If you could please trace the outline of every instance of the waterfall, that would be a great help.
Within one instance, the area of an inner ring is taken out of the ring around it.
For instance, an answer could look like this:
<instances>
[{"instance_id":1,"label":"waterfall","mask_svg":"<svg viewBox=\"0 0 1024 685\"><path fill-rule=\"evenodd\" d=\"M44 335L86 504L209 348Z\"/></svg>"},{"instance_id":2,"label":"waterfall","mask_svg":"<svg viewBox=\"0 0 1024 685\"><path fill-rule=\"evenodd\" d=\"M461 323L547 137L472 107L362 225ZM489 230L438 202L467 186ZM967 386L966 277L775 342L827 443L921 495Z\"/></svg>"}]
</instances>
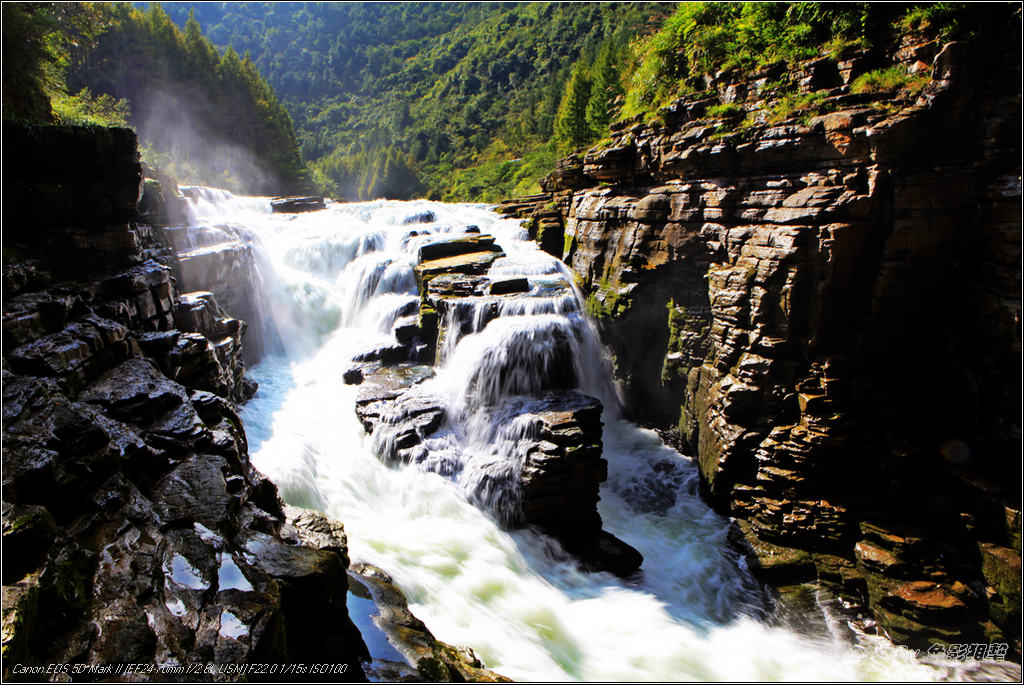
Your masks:
<instances>
[{"instance_id":1,"label":"waterfall","mask_svg":"<svg viewBox=\"0 0 1024 685\"><path fill-rule=\"evenodd\" d=\"M199 190L192 193L195 224L239 224L267 270L260 287L284 346L250 370L261 389L241 410L254 464L275 482L288 503L319 509L345 523L352 558L385 568L408 595L411 608L442 641L471 646L488 667L517 680L915 680L948 677L953 666L922 662L912 651L852 630L828 631L826 622L803 617L790 622L763 620L759 589L725 539L729 524L698 498L696 469L690 459L663 445L654 433L622 420L608 359L564 265L538 250L515 220L503 219L482 206L421 201L329 204L326 210L298 215L270 215L267 200ZM508 299L469 298L453 307L436 376L417 385L415 390L444 404L446 423L402 460L386 463L376 456L388 450L386 431L367 437L353 411L358 390L341 379L354 357L378 345L394 343L394 324L419 310L414 269L419 248L438 234L460 234L470 227L494 236L506 255L495 262L490 275L527 278L529 291ZM537 428L522 413L553 389L576 389L603 401L604 453L610 468L598 507L606 528L644 553L643 573L624 581L607 573L584 571L554 540L534 530L507 527L517 494L507 483L523 457L516 449Z\"/></svg>"}]
</instances>

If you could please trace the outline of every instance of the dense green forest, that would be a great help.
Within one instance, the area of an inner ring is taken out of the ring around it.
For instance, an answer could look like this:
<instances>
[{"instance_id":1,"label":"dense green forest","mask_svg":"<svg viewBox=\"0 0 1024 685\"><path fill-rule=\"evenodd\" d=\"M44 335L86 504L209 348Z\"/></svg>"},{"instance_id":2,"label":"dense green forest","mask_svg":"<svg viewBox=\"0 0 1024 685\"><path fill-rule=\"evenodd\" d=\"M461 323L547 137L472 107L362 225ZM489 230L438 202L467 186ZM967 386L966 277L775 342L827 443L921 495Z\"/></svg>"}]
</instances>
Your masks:
<instances>
[{"instance_id":1,"label":"dense green forest","mask_svg":"<svg viewBox=\"0 0 1024 685\"><path fill-rule=\"evenodd\" d=\"M347 198L428 196L464 200L496 200L513 193L529 192L549 169L560 150L552 142L556 116L570 69L579 58L590 60L616 46L622 58L635 34L654 31L672 7L655 3L395 3L166 3L163 8L182 26L192 10L212 42L250 53L253 63L277 91L294 119L303 157L310 162L314 180L324 193Z\"/></svg>"},{"instance_id":2,"label":"dense green forest","mask_svg":"<svg viewBox=\"0 0 1024 685\"><path fill-rule=\"evenodd\" d=\"M967 30L976 11L963 3L532 3L184 3L166 3L167 12L182 25L193 11L212 41L245 52L277 91L294 119L303 157L310 165L313 182L324 193L351 199L427 196L449 200L494 200L533 191L558 156L600 140L613 120L626 116L646 117L684 92L705 89L708 74L791 62L821 54L833 55L887 42L909 28L929 28L952 35ZM807 108L809 103L786 101L784 109ZM779 83L779 98L788 98L787 84ZM907 75L882 75L890 83Z\"/></svg>"},{"instance_id":3,"label":"dense green forest","mask_svg":"<svg viewBox=\"0 0 1024 685\"><path fill-rule=\"evenodd\" d=\"M162 4L4 3L4 83L5 117L10 93L31 93L25 84L36 81L52 106L45 115L64 120L126 121L138 129L146 157L183 178L255 192L316 191L343 199L431 197L448 200L492 201L533 191L559 155L589 146L607 135L609 123L624 117L648 118L681 94L707 89L712 74L793 62L817 55L834 56L893 40L902 30L925 30L954 37L968 33L982 10L965 3L381 3L174 2ZM813 108L813 98L790 96L785 77L776 84L781 112ZM914 81L908 74L875 73L862 84L865 89ZM8 60L9 34L20 35L19 54Z\"/></svg>"},{"instance_id":4,"label":"dense green forest","mask_svg":"<svg viewBox=\"0 0 1024 685\"><path fill-rule=\"evenodd\" d=\"M240 57L233 49L218 50L201 32L196 21L186 22L183 32L158 5L143 13L127 4L84 3L4 3L4 115L34 121L131 125L138 131L144 159L187 181L199 181L251 192L295 192L309 187L308 172L302 162L290 117L249 59Z\"/></svg>"},{"instance_id":5,"label":"dense green forest","mask_svg":"<svg viewBox=\"0 0 1024 685\"><path fill-rule=\"evenodd\" d=\"M186 21L181 31L158 4L143 12L128 5L97 5L104 26L88 49L72 51L67 76L68 87L73 92L81 88L127 100L131 109L130 122L136 127L154 162L163 162L172 172L250 192L297 192L309 185L290 117L248 56L242 57L230 46L220 51L203 35L196 20Z\"/></svg>"}]
</instances>

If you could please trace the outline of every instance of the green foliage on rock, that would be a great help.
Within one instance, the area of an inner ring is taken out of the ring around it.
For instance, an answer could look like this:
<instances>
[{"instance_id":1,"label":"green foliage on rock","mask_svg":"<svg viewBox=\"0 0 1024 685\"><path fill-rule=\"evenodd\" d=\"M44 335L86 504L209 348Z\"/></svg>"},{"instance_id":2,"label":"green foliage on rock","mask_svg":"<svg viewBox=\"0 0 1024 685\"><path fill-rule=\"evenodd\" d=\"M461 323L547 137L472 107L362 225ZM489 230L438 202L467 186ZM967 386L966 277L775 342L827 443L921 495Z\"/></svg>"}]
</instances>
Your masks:
<instances>
[{"instance_id":1,"label":"green foliage on rock","mask_svg":"<svg viewBox=\"0 0 1024 685\"><path fill-rule=\"evenodd\" d=\"M74 94L60 93L56 94L50 99L53 115L57 122L63 124L79 125L83 124L128 126L130 117L130 105L125 98L117 99L105 93L94 97L87 87Z\"/></svg>"},{"instance_id":2,"label":"green foliage on rock","mask_svg":"<svg viewBox=\"0 0 1024 685\"><path fill-rule=\"evenodd\" d=\"M854 93L869 93L892 92L906 88L912 92L920 91L930 80L927 75L912 75L904 68L898 65L886 68L874 70L861 75L851 83L850 90Z\"/></svg>"},{"instance_id":3,"label":"green foliage on rock","mask_svg":"<svg viewBox=\"0 0 1024 685\"><path fill-rule=\"evenodd\" d=\"M72 63L71 51L94 46L97 35L103 30L103 8L93 3L9 2L3 4L3 118L33 123L123 125L127 114L127 102L101 97L95 98L87 91L69 92L66 81L67 72Z\"/></svg>"},{"instance_id":4,"label":"green foliage on rock","mask_svg":"<svg viewBox=\"0 0 1024 685\"><path fill-rule=\"evenodd\" d=\"M632 43L634 68L628 77L623 112L625 116L648 115L684 93L704 90L710 77L722 72L734 71L749 72L761 67L781 63L789 67L802 60L820 55L838 58L852 50L877 45L890 45L900 33L914 31L944 38L966 36L975 18L982 16L985 10L967 3L823 3L745 2L741 3L683 2L653 36Z\"/></svg>"},{"instance_id":5,"label":"green foliage on rock","mask_svg":"<svg viewBox=\"0 0 1024 685\"><path fill-rule=\"evenodd\" d=\"M502 140L498 140L481 153L477 164L468 168L458 169L442 166L425 173L427 186L434 188L432 198L447 201L498 202L509 197L533 194L540 191L538 180L550 171L558 156L552 145L539 145L518 157Z\"/></svg>"}]
</instances>

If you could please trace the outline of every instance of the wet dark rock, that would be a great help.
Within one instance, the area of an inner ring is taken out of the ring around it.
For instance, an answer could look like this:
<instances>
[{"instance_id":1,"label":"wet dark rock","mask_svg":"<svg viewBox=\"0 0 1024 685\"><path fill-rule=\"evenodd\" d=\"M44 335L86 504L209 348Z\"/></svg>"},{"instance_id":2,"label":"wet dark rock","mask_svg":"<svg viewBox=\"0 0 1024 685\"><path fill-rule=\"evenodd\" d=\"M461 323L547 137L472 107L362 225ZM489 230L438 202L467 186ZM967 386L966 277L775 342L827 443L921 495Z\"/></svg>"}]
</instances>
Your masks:
<instances>
[{"instance_id":1,"label":"wet dark rock","mask_svg":"<svg viewBox=\"0 0 1024 685\"><path fill-rule=\"evenodd\" d=\"M345 678L360 679L365 647L348 619L345 601L347 555L340 525L308 512L291 512L288 522L275 486L252 467L235 402L254 393L255 384L245 379L239 349L244 323L226 316L208 292L178 296L168 268L141 255L165 253L153 233L133 225L109 199L136 201L139 179L133 134L105 129L71 129L66 132L12 128L5 123L4 148L34 150L25 178L35 185L25 196L53 198L54 206L25 216L13 238L5 282L18 290L5 293L3 391L4 678L15 663L32 666L60 663L349 663ZM88 167L96 198L76 195L82 164ZM261 566L250 560L248 546L255 539L269 551ZM60 233L63 243L56 251L49 240ZM122 137L131 142L129 155L119 148ZM5 175L5 220L10 179ZM79 203L72 214L65 202Z\"/></svg>"},{"instance_id":2,"label":"wet dark rock","mask_svg":"<svg viewBox=\"0 0 1024 685\"><path fill-rule=\"evenodd\" d=\"M442 274L432 279L429 283L428 291L430 295L439 296L454 296L458 297L477 296L485 294L489 279L483 276L477 276L458 274Z\"/></svg>"},{"instance_id":3,"label":"wet dark rock","mask_svg":"<svg viewBox=\"0 0 1024 685\"><path fill-rule=\"evenodd\" d=\"M379 612L371 618L377 627L384 633L390 643L416 671L417 679L432 682L512 682L508 679L485 668L483 664L469 648L453 646L437 640L425 625L409 610L406 596L389 575L377 567L369 564L361 563L352 566L349 572L349 584L355 594L372 598Z\"/></svg>"},{"instance_id":4,"label":"wet dark rock","mask_svg":"<svg viewBox=\"0 0 1024 685\"><path fill-rule=\"evenodd\" d=\"M363 382L364 376L362 371L358 368L349 368L343 374L343 382L348 385L357 385Z\"/></svg>"},{"instance_id":5,"label":"wet dark rock","mask_svg":"<svg viewBox=\"0 0 1024 685\"><path fill-rule=\"evenodd\" d=\"M418 250L418 262L424 262L447 258L466 254L491 251L496 252L501 251L496 245L493 236L478 234L444 238L423 244Z\"/></svg>"},{"instance_id":6,"label":"wet dark rock","mask_svg":"<svg viewBox=\"0 0 1024 685\"><path fill-rule=\"evenodd\" d=\"M568 550L574 552L583 560L585 565L594 570L601 570L608 571L620 577L628 577L639 570L643 562L643 557L640 552L612 534L602 530L594 541L577 546L577 542L567 546Z\"/></svg>"},{"instance_id":7,"label":"wet dark rock","mask_svg":"<svg viewBox=\"0 0 1024 685\"><path fill-rule=\"evenodd\" d=\"M408 344L395 343L393 344L385 344L357 354L353 356L353 361L360 362L381 362L385 364L394 364L410 360L412 356L412 350Z\"/></svg>"},{"instance_id":8,"label":"wet dark rock","mask_svg":"<svg viewBox=\"0 0 1024 685\"><path fill-rule=\"evenodd\" d=\"M275 198L271 200L271 208L274 213L298 213L322 210L325 208L325 198L317 196L306 196L302 197L293 197Z\"/></svg>"},{"instance_id":9,"label":"wet dark rock","mask_svg":"<svg viewBox=\"0 0 1024 685\"><path fill-rule=\"evenodd\" d=\"M419 383L433 375L433 369L424 366L406 365L402 367L385 367L367 375L356 399L356 413L365 430L373 436L380 456L387 461L415 462L415 447L441 426L444 420L443 404L441 399L419 391L407 392Z\"/></svg>"},{"instance_id":10,"label":"wet dark rock","mask_svg":"<svg viewBox=\"0 0 1024 685\"><path fill-rule=\"evenodd\" d=\"M421 263L415 267L415 272L418 282L425 284L430 282L434 278L443 274L464 274L477 275L485 273L491 265L502 253L490 250L482 251L461 254L454 256L427 261Z\"/></svg>"},{"instance_id":11,"label":"wet dark rock","mask_svg":"<svg viewBox=\"0 0 1024 685\"><path fill-rule=\"evenodd\" d=\"M347 538L341 523L328 517L322 513L311 510L288 506L283 509L287 519L287 525L281 534L288 540L294 534L294 542L318 549L336 553L342 557L348 567L347 544Z\"/></svg>"},{"instance_id":12,"label":"wet dark rock","mask_svg":"<svg viewBox=\"0 0 1024 685\"><path fill-rule=\"evenodd\" d=\"M108 363L126 358L131 352L130 344L125 341L127 329L118 323L92 315L88 318L71 323L60 331L25 344L9 353L7 358L14 372L59 378L71 388L79 387L97 376L99 371Z\"/></svg>"},{"instance_id":13,"label":"wet dark rock","mask_svg":"<svg viewBox=\"0 0 1024 685\"><path fill-rule=\"evenodd\" d=\"M493 295L527 292L530 290L529 282L526 277L506 279L492 281L490 287L490 293Z\"/></svg>"},{"instance_id":14,"label":"wet dark rock","mask_svg":"<svg viewBox=\"0 0 1024 685\"><path fill-rule=\"evenodd\" d=\"M402 345L411 345L418 336L420 331L417 319L414 315L409 317L401 317L396 322L393 331L397 341Z\"/></svg>"},{"instance_id":15,"label":"wet dark rock","mask_svg":"<svg viewBox=\"0 0 1024 685\"><path fill-rule=\"evenodd\" d=\"M3 502L3 545L6 557L3 567L3 584L8 585L18 581L41 564L54 540L57 530L57 525L51 513L45 507L30 505L13 505Z\"/></svg>"},{"instance_id":16,"label":"wet dark rock","mask_svg":"<svg viewBox=\"0 0 1024 685\"><path fill-rule=\"evenodd\" d=\"M139 220L146 224L159 227L180 226L188 223L188 211L186 199L179 191L175 182L162 174L155 174L163 178L153 178L154 169L144 168L146 176L143 181L143 189L138 205Z\"/></svg>"},{"instance_id":17,"label":"wet dark rock","mask_svg":"<svg viewBox=\"0 0 1024 685\"><path fill-rule=\"evenodd\" d=\"M237 401L243 401L250 391L246 386L244 376L245 369L243 339L248 326L242 321L229 317L219 306L211 292L196 292L179 295L175 304L176 323L183 332L197 334L200 338L186 334L180 337L175 348L167 352L162 360L169 375L188 387L202 389L230 396Z\"/></svg>"},{"instance_id":18,"label":"wet dark rock","mask_svg":"<svg viewBox=\"0 0 1024 685\"><path fill-rule=\"evenodd\" d=\"M436 221L436 216L432 211L426 210L424 211L409 215L402 220L402 225L408 225L430 223Z\"/></svg>"},{"instance_id":19,"label":"wet dark rock","mask_svg":"<svg viewBox=\"0 0 1024 685\"><path fill-rule=\"evenodd\" d=\"M487 235L477 234L458 236L425 244L419 250L419 262L414 270L415 275L421 291L425 291L435 278L458 274L472 276L485 274L496 259L504 254L494 242L494 237Z\"/></svg>"},{"instance_id":20,"label":"wet dark rock","mask_svg":"<svg viewBox=\"0 0 1024 685\"><path fill-rule=\"evenodd\" d=\"M190 524L197 522L211 529L220 529L225 526L233 504L227 493L223 459L210 455L198 455L192 459L179 465L156 485L153 493L161 520L172 525Z\"/></svg>"},{"instance_id":21,"label":"wet dark rock","mask_svg":"<svg viewBox=\"0 0 1024 685\"><path fill-rule=\"evenodd\" d=\"M328 536L326 548L286 545L273 537L257 532L244 532L238 535L244 558L252 567L265 573L274 580L279 589L287 641L288 657L298 663L312 663L328 654L367 657L368 653L356 629L348 618L346 606L347 583L346 578L347 556L335 545L339 538ZM348 680L357 679L362 675L357 663L350 662L348 672L343 676ZM311 522L293 519L291 527L301 529ZM322 532L316 538L307 534L305 539L321 540ZM334 681L335 676L324 679Z\"/></svg>"}]
</instances>

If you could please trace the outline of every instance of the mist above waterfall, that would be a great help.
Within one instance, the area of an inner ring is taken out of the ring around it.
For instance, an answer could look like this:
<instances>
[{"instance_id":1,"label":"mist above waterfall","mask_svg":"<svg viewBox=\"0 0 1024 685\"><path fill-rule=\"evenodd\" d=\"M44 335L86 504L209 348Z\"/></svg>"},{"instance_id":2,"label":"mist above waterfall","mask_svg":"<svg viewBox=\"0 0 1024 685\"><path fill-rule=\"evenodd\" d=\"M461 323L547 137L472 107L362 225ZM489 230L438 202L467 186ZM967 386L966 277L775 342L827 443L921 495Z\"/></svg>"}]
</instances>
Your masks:
<instances>
[{"instance_id":1,"label":"mist above waterfall","mask_svg":"<svg viewBox=\"0 0 1024 685\"><path fill-rule=\"evenodd\" d=\"M143 150L144 160L159 166L181 183L222 187L238 192L263 192L281 187L281 180L251 148L230 140L208 125L209 107L184 84L179 88L151 90L136 96L132 103L135 123Z\"/></svg>"}]
</instances>

